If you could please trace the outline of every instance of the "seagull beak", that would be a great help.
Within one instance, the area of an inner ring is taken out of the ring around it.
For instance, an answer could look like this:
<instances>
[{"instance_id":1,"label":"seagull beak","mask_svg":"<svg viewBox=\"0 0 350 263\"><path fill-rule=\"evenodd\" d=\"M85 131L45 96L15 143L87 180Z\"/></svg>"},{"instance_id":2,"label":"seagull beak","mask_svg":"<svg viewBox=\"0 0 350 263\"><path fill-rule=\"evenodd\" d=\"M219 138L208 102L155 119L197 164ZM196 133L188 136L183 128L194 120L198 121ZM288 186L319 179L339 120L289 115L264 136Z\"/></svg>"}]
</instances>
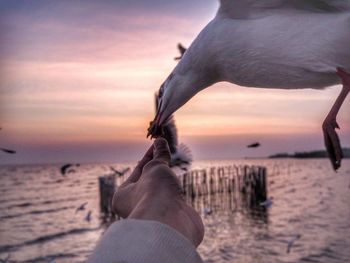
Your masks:
<instances>
[{"instance_id":1,"label":"seagull beak","mask_svg":"<svg viewBox=\"0 0 350 263\"><path fill-rule=\"evenodd\" d=\"M163 133L162 124L161 126L160 122L162 115L161 109L162 101L160 98L159 101L156 114L154 120L150 122L150 125L148 129L147 138L150 136L152 137L150 138L156 138L162 135Z\"/></svg>"}]
</instances>

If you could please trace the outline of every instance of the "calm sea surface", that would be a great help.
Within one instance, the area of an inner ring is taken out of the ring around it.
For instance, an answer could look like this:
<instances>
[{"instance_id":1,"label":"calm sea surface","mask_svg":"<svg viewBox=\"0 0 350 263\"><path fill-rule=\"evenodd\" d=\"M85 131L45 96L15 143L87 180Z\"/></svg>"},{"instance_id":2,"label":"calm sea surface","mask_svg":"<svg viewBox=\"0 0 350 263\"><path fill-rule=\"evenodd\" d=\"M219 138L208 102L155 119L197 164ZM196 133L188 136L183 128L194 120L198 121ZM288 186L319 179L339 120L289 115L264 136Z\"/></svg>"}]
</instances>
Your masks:
<instances>
[{"instance_id":1,"label":"calm sea surface","mask_svg":"<svg viewBox=\"0 0 350 263\"><path fill-rule=\"evenodd\" d=\"M235 262L239 263L262 262L350 262L350 160L345 160L339 173L333 172L329 161L325 159L301 160L286 159L280 160L245 160L196 162L192 168L202 168L221 165L244 164L262 165L268 167L268 195L273 198L273 206L264 212L233 205L231 199L224 196L209 200L195 202L194 205L203 217L206 231L204 240L198 249L205 262ZM83 165L76 169L76 173L72 173L63 178L60 174L58 165L14 166L0 166L0 260L9 257L10 262L84 262L107 226L99 212L98 176L109 174L109 165ZM292 248L287 254L287 243L297 235L301 235ZM88 202L85 210L76 213L76 208L84 202ZM124 168L133 164L119 164L114 167ZM91 221L84 220L89 210L91 213ZM209 209L213 211L209 216L203 213Z\"/></svg>"}]
</instances>

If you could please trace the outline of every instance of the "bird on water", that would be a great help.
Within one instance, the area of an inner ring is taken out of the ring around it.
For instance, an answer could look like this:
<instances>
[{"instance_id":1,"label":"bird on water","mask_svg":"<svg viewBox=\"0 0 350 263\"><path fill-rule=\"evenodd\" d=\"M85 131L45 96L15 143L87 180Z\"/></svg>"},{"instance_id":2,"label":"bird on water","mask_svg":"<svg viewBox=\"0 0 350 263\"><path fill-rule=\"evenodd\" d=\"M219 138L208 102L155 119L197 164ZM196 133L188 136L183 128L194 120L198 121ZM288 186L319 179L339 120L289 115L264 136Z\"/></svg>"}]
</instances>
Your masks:
<instances>
[{"instance_id":1,"label":"bird on water","mask_svg":"<svg viewBox=\"0 0 350 263\"><path fill-rule=\"evenodd\" d=\"M271 88L276 89L319 89L338 84L343 84L342 89L334 104L325 119L322 126L326 148L333 167L336 171L341 165L342 151L339 139L335 129L339 127L336 120L337 114L350 90L350 0L249 0L245 1L235 0L221 0L219 9L213 20L204 28L186 51L176 67L161 86L159 92L157 112L148 130L148 136L156 137L162 134L162 126L171 115L200 91L218 82L224 81L247 87Z\"/></svg>"},{"instance_id":2,"label":"bird on water","mask_svg":"<svg viewBox=\"0 0 350 263\"><path fill-rule=\"evenodd\" d=\"M79 164L74 164L68 163L70 164L65 164L60 167L60 171L62 176L64 176L70 173L74 173L76 171L71 167L78 167L81 165Z\"/></svg>"}]
</instances>

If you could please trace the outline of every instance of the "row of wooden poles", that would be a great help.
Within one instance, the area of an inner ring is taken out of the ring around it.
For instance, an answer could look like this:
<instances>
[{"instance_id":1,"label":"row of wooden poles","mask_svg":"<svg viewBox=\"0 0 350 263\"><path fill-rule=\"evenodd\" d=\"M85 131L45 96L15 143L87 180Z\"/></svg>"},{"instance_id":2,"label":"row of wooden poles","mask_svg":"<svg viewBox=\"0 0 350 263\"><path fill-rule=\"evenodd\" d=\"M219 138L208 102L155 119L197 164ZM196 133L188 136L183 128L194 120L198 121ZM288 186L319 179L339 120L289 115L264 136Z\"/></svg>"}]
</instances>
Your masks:
<instances>
[{"instance_id":1,"label":"row of wooden poles","mask_svg":"<svg viewBox=\"0 0 350 263\"><path fill-rule=\"evenodd\" d=\"M239 166L235 165L229 165L227 166L212 167L205 169L191 170L191 171L178 175L183 192L186 199L193 202L196 199L206 196L212 196L218 194L227 194L232 195L236 198L238 196L251 206L255 206L266 200L267 196L267 168L260 166L253 166L243 165ZM113 214L111 206L111 201L114 193L117 189L117 179L115 174L99 177L99 182L100 202L101 212L105 214ZM123 178L118 178L119 183L125 180Z\"/></svg>"},{"instance_id":2,"label":"row of wooden poles","mask_svg":"<svg viewBox=\"0 0 350 263\"><path fill-rule=\"evenodd\" d=\"M180 180L183 191L183 193L187 199L191 199L193 200L202 196L220 194L228 194L241 197L249 200L250 205L257 205L266 200L267 196L267 170L265 167L257 166L248 166L246 165L242 166L231 165L227 166L213 167L207 169L193 170L180 176Z\"/></svg>"}]
</instances>

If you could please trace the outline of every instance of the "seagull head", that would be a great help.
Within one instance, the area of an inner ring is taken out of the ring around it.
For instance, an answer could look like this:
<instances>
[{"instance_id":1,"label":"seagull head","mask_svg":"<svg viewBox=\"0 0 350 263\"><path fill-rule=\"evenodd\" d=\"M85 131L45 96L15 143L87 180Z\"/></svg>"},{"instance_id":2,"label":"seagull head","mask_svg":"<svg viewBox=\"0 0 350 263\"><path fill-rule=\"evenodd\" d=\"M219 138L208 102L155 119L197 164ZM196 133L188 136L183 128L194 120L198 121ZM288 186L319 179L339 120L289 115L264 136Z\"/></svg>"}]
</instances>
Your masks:
<instances>
[{"instance_id":1,"label":"seagull head","mask_svg":"<svg viewBox=\"0 0 350 263\"><path fill-rule=\"evenodd\" d=\"M154 120L150 122L150 126L148 129L148 133L147 137L155 138L163 135L162 126L166 124L174 112L180 108L196 94L200 91L211 85L217 81L217 75L215 70L206 71L200 64L198 67L190 66L193 64L190 60L190 58L185 55L174 70L160 87L156 99L156 114Z\"/></svg>"},{"instance_id":2,"label":"seagull head","mask_svg":"<svg viewBox=\"0 0 350 263\"><path fill-rule=\"evenodd\" d=\"M173 113L188 101L198 91L194 91L191 86L187 82L188 75L182 75L171 73L169 77L166 80L161 86L156 96L156 113L153 121L150 122L150 127L148 128L148 132L147 137L155 138L163 135L163 127L168 121L171 117Z\"/></svg>"}]
</instances>

